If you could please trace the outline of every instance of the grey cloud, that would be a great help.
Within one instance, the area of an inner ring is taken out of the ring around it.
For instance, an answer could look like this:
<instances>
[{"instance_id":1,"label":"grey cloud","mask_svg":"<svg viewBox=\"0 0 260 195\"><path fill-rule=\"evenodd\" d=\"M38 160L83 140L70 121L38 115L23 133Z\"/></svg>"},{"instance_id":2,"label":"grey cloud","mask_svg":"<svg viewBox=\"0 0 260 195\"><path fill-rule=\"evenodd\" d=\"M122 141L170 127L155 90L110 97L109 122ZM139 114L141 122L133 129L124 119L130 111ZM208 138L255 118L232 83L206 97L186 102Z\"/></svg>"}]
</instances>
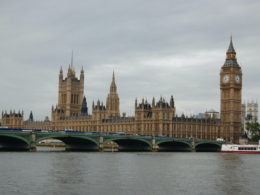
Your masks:
<instances>
[{"instance_id":1,"label":"grey cloud","mask_svg":"<svg viewBox=\"0 0 260 195\"><path fill-rule=\"evenodd\" d=\"M243 74L243 100L259 97L258 83L259 41L259 13L260 3L251 1L150 1L135 1L52 1L46 2L37 1L21 1L17 2L7 1L1 3L0 12L1 35L0 56L0 84L2 95L0 102L0 110L25 110L25 119L32 110L36 119L43 120L46 115L50 116L52 105L57 103L59 69L62 65L65 76L71 57L71 50L74 49L74 66L78 75L83 65L85 73L85 93L88 105L91 111L92 101L100 100L105 102L109 90L113 69L115 72L121 105L120 110L130 115L134 115L134 101L136 97L140 102L143 97L151 102L153 95L157 101L161 95L168 101L172 94L175 99L178 114L203 111L212 108L218 111L220 102L219 77L219 71L225 60L225 53L229 44L229 35L233 32L233 43L237 52L238 62L242 65Z\"/></svg>"}]
</instances>

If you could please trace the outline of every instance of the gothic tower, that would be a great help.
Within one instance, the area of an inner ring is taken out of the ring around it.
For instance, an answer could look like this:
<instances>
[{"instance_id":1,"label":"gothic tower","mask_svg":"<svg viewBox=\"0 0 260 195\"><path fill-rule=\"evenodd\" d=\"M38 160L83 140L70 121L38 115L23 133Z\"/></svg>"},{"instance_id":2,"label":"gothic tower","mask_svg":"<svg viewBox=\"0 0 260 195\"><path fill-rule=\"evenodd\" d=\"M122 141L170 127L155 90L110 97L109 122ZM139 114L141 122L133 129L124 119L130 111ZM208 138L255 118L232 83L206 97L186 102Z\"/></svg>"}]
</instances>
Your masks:
<instances>
[{"instance_id":1,"label":"gothic tower","mask_svg":"<svg viewBox=\"0 0 260 195\"><path fill-rule=\"evenodd\" d=\"M229 140L236 141L238 140L241 134L242 129L241 120L241 107L242 85L242 73L241 68L237 62L235 49L234 49L232 41L232 37L231 36L230 44L228 49L226 53L226 60L224 64L221 69L220 76L220 80L221 102L221 135L225 140Z\"/></svg>"},{"instance_id":2,"label":"gothic tower","mask_svg":"<svg viewBox=\"0 0 260 195\"><path fill-rule=\"evenodd\" d=\"M84 86L84 72L83 67L80 74L80 79L77 78L76 75L74 68L71 66L69 66L67 76L64 80L63 77L63 72L62 68L60 69L59 80L58 104L57 108L64 111L66 117L71 116L77 116L81 115L81 108L83 100ZM73 62L74 61L70 62L73 63ZM73 55L72 58L73 60Z\"/></svg>"},{"instance_id":3,"label":"gothic tower","mask_svg":"<svg viewBox=\"0 0 260 195\"><path fill-rule=\"evenodd\" d=\"M114 73L113 71L112 81L110 87L110 93L109 93L107 98L106 103L107 112L108 116L118 116L119 118L120 114L120 109L119 98L117 92L117 86L116 86Z\"/></svg>"}]
</instances>

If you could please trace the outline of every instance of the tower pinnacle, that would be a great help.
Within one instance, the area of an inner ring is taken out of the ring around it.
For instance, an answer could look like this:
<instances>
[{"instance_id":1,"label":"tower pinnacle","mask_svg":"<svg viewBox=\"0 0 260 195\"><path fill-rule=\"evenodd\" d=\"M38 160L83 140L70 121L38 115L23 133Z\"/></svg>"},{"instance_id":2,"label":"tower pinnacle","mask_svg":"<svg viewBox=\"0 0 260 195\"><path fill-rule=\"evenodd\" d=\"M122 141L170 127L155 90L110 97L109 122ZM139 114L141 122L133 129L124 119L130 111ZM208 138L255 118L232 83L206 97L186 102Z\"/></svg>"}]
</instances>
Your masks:
<instances>
[{"instance_id":1,"label":"tower pinnacle","mask_svg":"<svg viewBox=\"0 0 260 195\"><path fill-rule=\"evenodd\" d=\"M112 76L112 81L110 87L110 93L109 93L106 101L106 105L108 113L108 116L120 116L120 111L119 98L117 92L117 87L115 81L115 79L114 70Z\"/></svg>"},{"instance_id":2,"label":"tower pinnacle","mask_svg":"<svg viewBox=\"0 0 260 195\"><path fill-rule=\"evenodd\" d=\"M230 38L230 44L228 49L226 53L229 54L236 54L235 50L233 46L232 39L232 35Z\"/></svg>"},{"instance_id":3,"label":"tower pinnacle","mask_svg":"<svg viewBox=\"0 0 260 195\"><path fill-rule=\"evenodd\" d=\"M112 81L110 87L110 93L116 93L117 91L117 87L115 81L114 71L113 70Z\"/></svg>"},{"instance_id":4,"label":"tower pinnacle","mask_svg":"<svg viewBox=\"0 0 260 195\"><path fill-rule=\"evenodd\" d=\"M237 62L236 56L236 52L233 46L232 39L232 35L230 38L230 43L228 49L226 53L226 60L223 66L224 67L240 67L238 63Z\"/></svg>"}]
</instances>

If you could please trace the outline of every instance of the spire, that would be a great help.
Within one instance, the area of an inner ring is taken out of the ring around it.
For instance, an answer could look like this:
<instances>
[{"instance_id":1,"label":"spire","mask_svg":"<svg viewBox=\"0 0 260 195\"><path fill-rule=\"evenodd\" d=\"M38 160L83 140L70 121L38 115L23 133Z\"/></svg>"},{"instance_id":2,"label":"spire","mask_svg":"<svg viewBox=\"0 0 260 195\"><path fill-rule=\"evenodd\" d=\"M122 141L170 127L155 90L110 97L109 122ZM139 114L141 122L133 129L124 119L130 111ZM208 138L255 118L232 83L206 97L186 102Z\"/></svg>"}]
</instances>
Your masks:
<instances>
[{"instance_id":1,"label":"spire","mask_svg":"<svg viewBox=\"0 0 260 195\"><path fill-rule=\"evenodd\" d=\"M112 82L115 82L114 69L113 71Z\"/></svg>"},{"instance_id":2,"label":"spire","mask_svg":"<svg viewBox=\"0 0 260 195\"><path fill-rule=\"evenodd\" d=\"M29 116L29 120L32 121L33 121L33 115L32 110Z\"/></svg>"},{"instance_id":3,"label":"spire","mask_svg":"<svg viewBox=\"0 0 260 195\"><path fill-rule=\"evenodd\" d=\"M223 66L224 67L238 67L240 68L239 64L237 62L236 56L236 52L233 46L232 40L232 36L231 35L229 47L226 53L226 60Z\"/></svg>"},{"instance_id":4,"label":"spire","mask_svg":"<svg viewBox=\"0 0 260 195\"><path fill-rule=\"evenodd\" d=\"M83 66L82 65L81 74L84 74Z\"/></svg>"},{"instance_id":5,"label":"spire","mask_svg":"<svg viewBox=\"0 0 260 195\"><path fill-rule=\"evenodd\" d=\"M170 107L173 108L174 108L174 101L173 96L171 96L170 101Z\"/></svg>"},{"instance_id":6,"label":"spire","mask_svg":"<svg viewBox=\"0 0 260 195\"><path fill-rule=\"evenodd\" d=\"M230 44L228 49L226 53L228 54L232 54L230 53L235 54L236 54L235 50L233 46L232 40L232 36L231 34L230 40Z\"/></svg>"},{"instance_id":7,"label":"spire","mask_svg":"<svg viewBox=\"0 0 260 195\"><path fill-rule=\"evenodd\" d=\"M110 93L116 93L117 91L117 87L115 81L115 77L114 72L113 70L112 81L110 87Z\"/></svg>"},{"instance_id":8,"label":"spire","mask_svg":"<svg viewBox=\"0 0 260 195\"><path fill-rule=\"evenodd\" d=\"M86 97L84 96L81 109L81 115L83 115L87 116L88 114L88 109L86 99Z\"/></svg>"}]
</instances>

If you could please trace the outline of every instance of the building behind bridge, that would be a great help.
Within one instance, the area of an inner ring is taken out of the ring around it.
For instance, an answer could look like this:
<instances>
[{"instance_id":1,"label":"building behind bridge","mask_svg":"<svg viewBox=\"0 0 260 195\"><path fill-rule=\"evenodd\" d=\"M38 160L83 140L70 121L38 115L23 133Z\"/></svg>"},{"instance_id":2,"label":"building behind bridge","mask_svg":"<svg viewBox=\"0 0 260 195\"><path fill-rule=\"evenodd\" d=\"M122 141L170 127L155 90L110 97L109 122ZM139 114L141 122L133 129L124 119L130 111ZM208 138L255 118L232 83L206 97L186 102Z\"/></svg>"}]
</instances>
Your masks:
<instances>
[{"instance_id":1,"label":"building behind bridge","mask_svg":"<svg viewBox=\"0 0 260 195\"><path fill-rule=\"evenodd\" d=\"M58 103L56 107L52 106L52 112L51 121L47 116L43 122L34 121L32 113L27 121L24 121L24 113L20 112L10 111L10 113L2 112L2 125L11 128L54 130L74 129L74 131L89 132L98 132L111 133L124 132L127 134L152 135L160 136L181 137L185 138L190 137L195 137L199 139L216 140L216 138L223 138L227 140L238 140L241 133L241 104L242 82L242 71L236 60L236 53L233 47L232 38L227 53L226 61L221 69L220 76L221 106L221 120L213 113L205 113L204 117L198 116L177 116L175 103L172 95L167 102L163 97L156 101L154 97L150 103L143 99L139 102L135 99L135 115L128 117L124 114L120 116L120 100L117 91L114 71L112 75L112 80L109 93L105 104L99 101L92 103L92 113L89 115L86 99L84 96L84 72L83 67L80 73L80 77L77 78L73 67L69 66L66 77L64 79L62 67L60 70L59 76Z\"/></svg>"}]
</instances>

